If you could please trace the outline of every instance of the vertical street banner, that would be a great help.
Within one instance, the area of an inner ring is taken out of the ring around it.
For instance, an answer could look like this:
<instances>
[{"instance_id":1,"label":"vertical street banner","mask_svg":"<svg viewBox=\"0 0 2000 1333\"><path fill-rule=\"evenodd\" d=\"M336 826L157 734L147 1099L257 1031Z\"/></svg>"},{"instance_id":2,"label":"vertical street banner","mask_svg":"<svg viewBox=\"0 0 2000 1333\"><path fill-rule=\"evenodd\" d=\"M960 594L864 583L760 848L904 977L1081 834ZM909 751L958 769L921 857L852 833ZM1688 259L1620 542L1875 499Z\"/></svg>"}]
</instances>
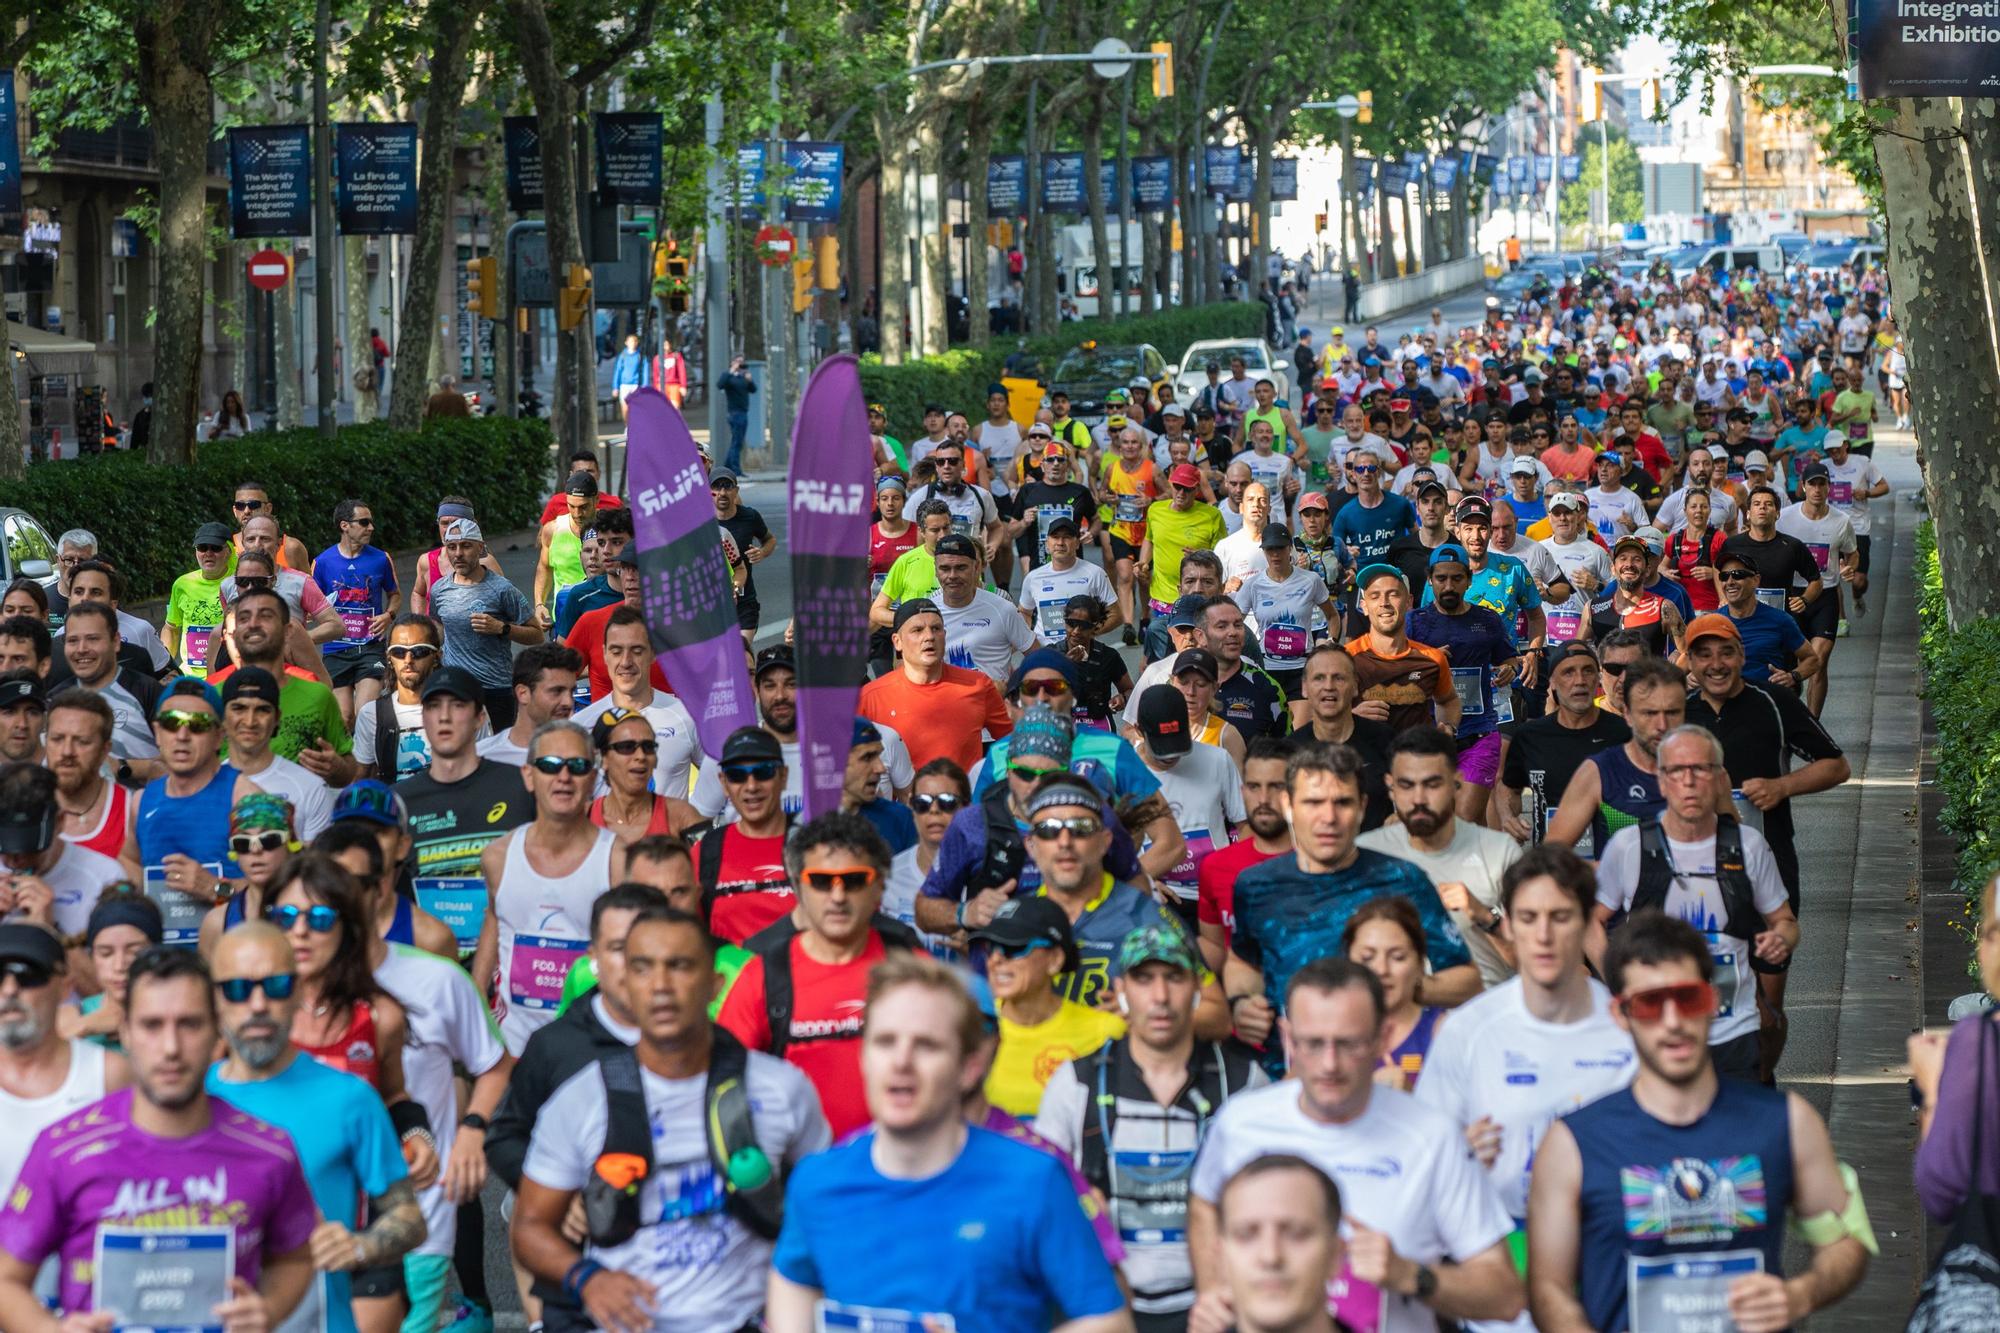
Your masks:
<instances>
[{"instance_id":1,"label":"vertical street banner","mask_svg":"<svg viewBox=\"0 0 2000 1333\"><path fill-rule=\"evenodd\" d=\"M1527 194L1530 185L1532 166L1531 161L1526 155L1510 155L1506 160L1507 182L1507 193L1516 196Z\"/></svg>"},{"instance_id":2,"label":"vertical street banner","mask_svg":"<svg viewBox=\"0 0 2000 1333\"><path fill-rule=\"evenodd\" d=\"M1271 199L1275 202L1297 201L1298 195L1298 158L1274 158L1271 163L1272 172Z\"/></svg>"},{"instance_id":3,"label":"vertical street banner","mask_svg":"<svg viewBox=\"0 0 2000 1333\"><path fill-rule=\"evenodd\" d=\"M1027 163L1024 154L995 155L989 159L987 169L987 209L989 216L997 218L1012 218L1021 216L1025 208L1027 187Z\"/></svg>"},{"instance_id":4,"label":"vertical street banner","mask_svg":"<svg viewBox=\"0 0 2000 1333\"><path fill-rule=\"evenodd\" d=\"M0 234L20 236L25 221L19 143L19 130L13 70L0 70Z\"/></svg>"},{"instance_id":5,"label":"vertical street banner","mask_svg":"<svg viewBox=\"0 0 2000 1333\"><path fill-rule=\"evenodd\" d=\"M503 119L503 139L505 154L506 190L510 209L518 214L543 208L543 181L538 119L533 116L510 116Z\"/></svg>"},{"instance_id":6,"label":"vertical street banner","mask_svg":"<svg viewBox=\"0 0 2000 1333\"><path fill-rule=\"evenodd\" d=\"M1480 183L1491 185L1494 181L1501 161L1497 156L1479 152L1471 155L1471 170L1475 180Z\"/></svg>"},{"instance_id":7,"label":"vertical street banner","mask_svg":"<svg viewBox=\"0 0 2000 1333\"><path fill-rule=\"evenodd\" d=\"M1534 164L1534 179L1537 186L1546 185L1554 176L1556 165L1555 158L1551 155L1536 155L1533 160Z\"/></svg>"},{"instance_id":8,"label":"vertical street banner","mask_svg":"<svg viewBox=\"0 0 2000 1333\"><path fill-rule=\"evenodd\" d=\"M656 390L644 387L628 398L628 490L645 614L657 660L672 689L693 716L703 751L718 756L728 735L738 727L757 724L757 711L736 611L731 573L723 551L710 486L695 442L679 412Z\"/></svg>"},{"instance_id":9,"label":"vertical street banner","mask_svg":"<svg viewBox=\"0 0 2000 1333\"><path fill-rule=\"evenodd\" d=\"M785 144L784 151L787 172L785 213L790 220L802 222L838 222L841 216L844 167L844 145L840 143L796 141Z\"/></svg>"},{"instance_id":10,"label":"vertical street banner","mask_svg":"<svg viewBox=\"0 0 2000 1333\"><path fill-rule=\"evenodd\" d=\"M1084 153L1080 152L1048 152L1042 155L1041 203L1044 212L1059 213L1079 213L1087 211L1084 177Z\"/></svg>"},{"instance_id":11,"label":"vertical street banner","mask_svg":"<svg viewBox=\"0 0 2000 1333\"><path fill-rule=\"evenodd\" d=\"M1441 194L1449 194L1454 187L1461 164L1461 158L1451 155L1441 155L1432 161L1431 180L1434 191Z\"/></svg>"},{"instance_id":12,"label":"vertical street banner","mask_svg":"<svg viewBox=\"0 0 2000 1333\"><path fill-rule=\"evenodd\" d=\"M1560 159L1560 179L1565 184L1575 183L1580 179L1582 166L1582 158L1580 154L1564 154Z\"/></svg>"},{"instance_id":13,"label":"vertical street banner","mask_svg":"<svg viewBox=\"0 0 2000 1333\"><path fill-rule=\"evenodd\" d=\"M664 130L661 112L604 112L594 115L594 137L597 195L601 202L652 207L660 206L663 193Z\"/></svg>"},{"instance_id":14,"label":"vertical street banner","mask_svg":"<svg viewBox=\"0 0 2000 1333\"><path fill-rule=\"evenodd\" d=\"M1353 162L1353 176L1357 201L1364 206L1372 201L1374 190L1375 160L1357 156Z\"/></svg>"},{"instance_id":15,"label":"vertical street banner","mask_svg":"<svg viewBox=\"0 0 2000 1333\"><path fill-rule=\"evenodd\" d=\"M237 238L309 236L312 229L312 158L309 125L235 127L228 131L230 177L229 190L232 235Z\"/></svg>"},{"instance_id":16,"label":"vertical street banner","mask_svg":"<svg viewBox=\"0 0 2000 1333\"><path fill-rule=\"evenodd\" d=\"M1410 183L1410 174L1408 166L1403 162L1384 160L1380 163L1380 177L1382 191L1392 200L1401 198L1405 193Z\"/></svg>"},{"instance_id":17,"label":"vertical street banner","mask_svg":"<svg viewBox=\"0 0 2000 1333\"><path fill-rule=\"evenodd\" d=\"M1100 160L1099 177L1100 191L1107 214L1116 214L1122 211L1123 199L1120 188L1118 165L1115 159ZM1087 211L1087 195L1085 201L1085 211Z\"/></svg>"},{"instance_id":18,"label":"vertical street banner","mask_svg":"<svg viewBox=\"0 0 2000 1333\"><path fill-rule=\"evenodd\" d=\"M418 128L415 124L339 123L334 127L336 172L335 193L338 232L343 235L377 235L414 234L417 228L417 156Z\"/></svg>"},{"instance_id":19,"label":"vertical street banner","mask_svg":"<svg viewBox=\"0 0 2000 1333\"><path fill-rule=\"evenodd\" d=\"M1205 146L1205 167L1209 194L1221 197L1231 197L1235 189L1240 165L1240 150L1234 145L1209 144Z\"/></svg>"},{"instance_id":20,"label":"vertical street banner","mask_svg":"<svg viewBox=\"0 0 2000 1333\"><path fill-rule=\"evenodd\" d=\"M1173 198L1172 183L1172 157L1164 155L1144 155L1131 158L1132 191L1135 208L1142 211L1155 212L1171 211Z\"/></svg>"},{"instance_id":21,"label":"vertical street banner","mask_svg":"<svg viewBox=\"0 0 2000 1333\"><path fill-rule=\"evenodd\" d=\"M797 665L797 717L805 819L838 809L854 730L856 701L867 670L870 592L869 565L873 459L858 362L853 355L839 354L823 360L802 395L795 421L788 482L789 534L794 603L794 654Z\"/></svg>"},{"instance_id":22,"label":"vertical street banner","mask_svg":"<svg viewBox=\"0 0 2000 1333\"><path fill-rule=\"evenodd\" d=\"M1858 53L1860 96L1868 98L1907 97L2000 98L2000 5L1990 0L1855 0L1851 30Z\"/></svg>"},{"instance_id":23,"label":"vertical street banner","mask_svg":"<svg viewBox=\"0 0 2000 1333\"><path fill-rule=\"evenodd\" d=\"M1239 145L1230 149L1235 158L1235 168L1230 187L1224 194L1229 202L1245 202L1251 198L1255 183L1255 161L1253 156Z\"/></svg>"},{"instance_id":24,"label":"vertical street banner","mask_svg":"<svg viewBox=\"0 0 2000 1333\"><path fill-rule=\"evenodd\" d=\"M758 220L762 218L766 204L767 155L762 143L738 148L736 156L737 187L735 206L739 219Z\"/></svg>"}]
</instances>

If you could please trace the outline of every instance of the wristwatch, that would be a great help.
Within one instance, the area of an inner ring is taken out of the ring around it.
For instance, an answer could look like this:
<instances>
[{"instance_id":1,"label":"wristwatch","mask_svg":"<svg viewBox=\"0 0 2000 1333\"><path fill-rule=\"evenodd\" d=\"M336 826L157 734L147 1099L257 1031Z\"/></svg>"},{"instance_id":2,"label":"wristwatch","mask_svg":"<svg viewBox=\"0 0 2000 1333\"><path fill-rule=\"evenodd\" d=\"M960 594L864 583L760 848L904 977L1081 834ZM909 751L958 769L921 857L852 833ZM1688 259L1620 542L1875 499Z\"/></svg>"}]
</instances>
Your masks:
<instances>
[{"instance_id":1,"label":"wristwatch","mask_svg":"<svg viewBox=\"0 0 2000 1333\"><path fill-rule=\"evenodd\" d=\"M1415 1298L1421 1302L1428 1304L1436 1296L1438 1288L1438 1279L1434 1270L1426 1264L1418 1263L1415 1272Z\"/></svg>"},{"instance_id":2,"label":"wristwatch","mask_svg":"<svg viewBox=\"0 0 2000 1333\"><path fill-rule=\"evenodd\" d=\"M464 1128L485 1132L489 1129L489 1123L486 1117L475 1112L468 1112L459 1123Z\"/></svg>"}]
</instances>

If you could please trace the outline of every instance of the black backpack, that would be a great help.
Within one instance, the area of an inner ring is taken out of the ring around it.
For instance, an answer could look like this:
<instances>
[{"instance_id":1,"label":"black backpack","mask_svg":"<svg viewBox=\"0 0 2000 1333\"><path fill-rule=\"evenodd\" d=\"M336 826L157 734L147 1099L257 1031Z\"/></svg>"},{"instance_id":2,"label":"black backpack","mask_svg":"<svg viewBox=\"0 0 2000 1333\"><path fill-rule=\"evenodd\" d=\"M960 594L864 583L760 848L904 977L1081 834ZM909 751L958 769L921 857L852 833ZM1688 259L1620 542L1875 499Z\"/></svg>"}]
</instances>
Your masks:
<instances>
[{"instance_id":1,"label":"black backpack","mask_svg":"<svg viewBox=\"0 0 2000 1333\"><path fill-rule=\"evenodd\" d=\"M754 1234L773 1240L782 1226L784 1186L778 1170L756 1140L747 1083L748 1052L727 1030L715 1025L704 1095L705 1138L714 1175L724 1193L726 1210ZM607 1126L603 1148L586 1180L583 1193L590 1240L599 1247L620 1245L638 1231L643 1184L654 1168L653 1139L637 1054L622 1044L599 1055L599 1063L607 1094Z\"/></svg>"},{"instance_id":2,"label":"black backpack","mask_svg":"<svg viewBox=\"0 0 2000 1333\"><path fill-rule=\"evenodd\" d=\"M375 728L373 761L377 780L393 786L398 779L397 764L400 735L400 728L394 705L394 691L392 687L378 695L373 704Z\"/></svg>"},{"instance_id":3,"label":"black backpack","mask_svg":"<svg viewBox=\"0 0 2000 1333\"><path fill-rule=\"evenodd\" d=\"M1118 1041L1108 1041L1094 1053L1072 1062L1077 1082L1087 1091L1087 1101L1079 1142L1079 1173L1109 1201L1112 1195L1109 1161L1117 1117L1117 1098L1112 1083L1112 1063ZM1230 1094L1244 1090L1250 1078L1250 1060L1247 1054L1228 1052L1218 1041L1196 1045L1196 1072L1186 1095L1194 1104L1197 1114L1197 1148L1208 1124Z\"/></svg>"},{"instance_id":4,"label":"black backpack","mask_svg":"<svg viewBox=\"0 0 2000 1333\"><path fill-rule=\"evenodd\" d=\"M1724 905L1725 917L1722 933L1749 942L1767 928L1763 915L1754 905L1754 888L1748 876L1739 825L1734 816L1718 815L1715 839L1716 877ZM1674 868L1659 819L1649 819L1638 825L1641 850L1638 883L1630 909L1634 913L1647 908L1661 909L1679 873ZM1750 960L1754 971L1773 970L1753 955Z\"/></svg>"},{"instance_id":5,"label":"black backpack","mask_svg":"<svg viewBox=\"0 0 2000 1333\"><path fill-rule=\"evenodd\" d=\"M724 840L731 825L711 822L705 830L689 830L699 835L695 846L695 865L698 884L701 890L701 911L704 924L712 920L712 911L717 898L717 887L720 875ZM788 813L786 818L787 836L796 824L796 815Z\"/></svg>"},{"instance_id":6,"label":"black backpack","mask_svg":"<svg viewBox=\"0 0 2000 1333\"><path fill-rule=\"evenodd\" d=\"M980 864L972 871L965 890L968 899L987 889L997 887L1011 879L1017 880L1028 863L1027 849L1015 822L1011 807L1009 786L1003 775L980 799L980 807L985 825L985 852Z\"/></svg>"},{"instance_id":7,"label":"black backpack","mask_svg":"<svg viewBox=\"0 0 2000 1333\"><path fill-rule=\"evenodd\" d=\"M789 930L773 943L756 950L763 963L766 1008L770 1032L769 1054L782 1057L791 1041L790 1031L795 1005L795 993L790 948L797 930ZM922 948L915 934L900 922L877 914L872 923L887 950L894 952L917 952ZM752 944L768 939L777 929L772 927L752 938ZM790 926L789 917L777 925Z\"/></svg>"}]
</instances>

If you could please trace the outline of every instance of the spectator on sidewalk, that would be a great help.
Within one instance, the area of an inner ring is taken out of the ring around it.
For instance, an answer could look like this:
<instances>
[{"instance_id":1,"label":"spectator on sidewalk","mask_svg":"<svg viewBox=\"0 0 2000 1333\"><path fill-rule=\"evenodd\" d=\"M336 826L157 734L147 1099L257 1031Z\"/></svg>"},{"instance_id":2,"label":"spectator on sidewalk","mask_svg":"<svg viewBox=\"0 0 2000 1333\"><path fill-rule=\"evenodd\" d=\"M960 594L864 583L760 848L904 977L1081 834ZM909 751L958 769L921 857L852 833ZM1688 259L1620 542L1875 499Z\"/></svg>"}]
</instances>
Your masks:
<instances>
[{"instance_id":1,"label":"spectator on sidewalk","mask_svg":"<svg viewBox=\"0 0 2000 1333\"><path fill-rule=\"evenodd\" d=\"M732 359L729 370L718 379L716 387L724 394L726 418L730 433L729 444L723 464L733 471L741 471L741 454L748 423L749 397L758 391L755 382L745 371L745 358L739 355Z\"/></svg>"}]
</instances>

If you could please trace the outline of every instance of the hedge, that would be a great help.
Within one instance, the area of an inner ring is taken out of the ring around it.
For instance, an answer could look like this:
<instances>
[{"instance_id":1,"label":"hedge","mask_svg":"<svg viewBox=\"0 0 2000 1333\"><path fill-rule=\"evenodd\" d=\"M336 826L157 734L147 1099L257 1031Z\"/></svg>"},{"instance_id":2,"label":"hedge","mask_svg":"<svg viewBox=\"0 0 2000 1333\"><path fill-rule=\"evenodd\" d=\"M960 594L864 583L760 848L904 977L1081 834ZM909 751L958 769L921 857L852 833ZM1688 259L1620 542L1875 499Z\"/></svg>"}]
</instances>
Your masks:
<instances>
[{"instance_id":1,"label":"hedge","mask_svg":"<svg viewBox=\"0 0 2000 1333\"><path fill-rule=\"evenodd\" d=\"M1949 622L1933 525L1927 520L1919 528L1916 541L1920 631L1919 650L1925 689L1939 738L1936 778L1945 800L1938 820L1943 831L1955 840L1958 849L1955 885L1967 899L1968 925L1976 925L1984 887L2000 869L2000 618L1983 618L1953 629Z\"/></svg>"},{"instance_id":2,"label":"hedge","mask_svg":"<svg viewBox=\"0 0 2000 1333\"><path fill-rule=\"evenodd\" d=\"M435 542L435 504L445 493L468 496L490 534L518 530L535 522L551 481L551 434L545 421L486 417L434 421L419 433L397 432L384 423L343 426L329 442L312 429L256 433L238 440L199 445L195 460L186 466L156 467L141 454L125 452L34 465L23 480L0 487L0 503L23 508L55 535L75 526L91 530L128 580L127 600L138 601L165 596L175 578L193 568L192 534L203 521L230 521L233 488L245 478L265 483L285 528L316 554L338 538L332 511L342 499L362 499L372 508L378 546L394 551Z\"/></svg>"},{"instance_id":3,"label":"hedge","mask_svg":"<svg viewBox=\"0 0 2000 1333\"><path fill-rule=\"evenodd\" d=\"M1000 379L1004 360L1016 349L1017 339L1002 335L987 349L954 348L942 354L888 367L875 356L864 358L861 375L868 400L886 406L891 432L906 441L921 435L922 409L927 402L942 402L979 420L987 387ZM1138 316L1107 324L1093 320L1064 325L1061 334L1029 338L1027 350L1043 362L1045 372L1052 372L1061 358L1084 340L1093 338L1105 344L1153 343L1170 364L1178 362L1188 345L1199 340L1260 337L1266 309L1261 303L1239 301L1170 309L1148 316ZM1287 349L1275 349L1281 357Z\"/></svg>"}]
</instances>

